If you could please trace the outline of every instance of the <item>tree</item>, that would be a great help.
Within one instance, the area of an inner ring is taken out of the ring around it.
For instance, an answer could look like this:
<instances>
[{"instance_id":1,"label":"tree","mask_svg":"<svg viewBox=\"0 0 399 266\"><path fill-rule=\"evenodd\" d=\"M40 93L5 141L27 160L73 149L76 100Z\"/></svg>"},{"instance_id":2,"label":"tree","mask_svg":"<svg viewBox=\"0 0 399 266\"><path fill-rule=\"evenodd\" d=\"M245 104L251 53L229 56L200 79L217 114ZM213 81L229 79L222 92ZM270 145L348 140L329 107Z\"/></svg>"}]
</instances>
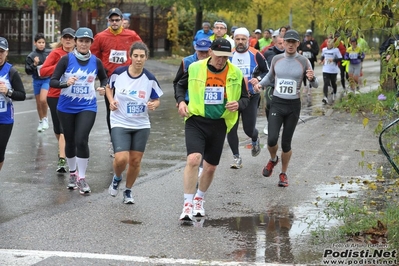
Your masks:
<instances>
[{"instance_id":1,"label":"tree","mask_svg":"<svg viewBox=\"0 0 399 266\"><path fill-rule=\"evenodd\" d=\"M323 12L325 17L324 26L327 32L338 32L342 40L347 44L348 36L354 36L356 35L363 36L366 31L372 30L382 33L378 36L385 38L394 36L399 33L398 31L398 27L394 27L398 20L399 5L394 3L396 1L388 0L331 0L330 2L331 6ZM393 70L399 71L399 69L394 66L398 64L399 56L398 50L394 49L390 49L389 53L393 55L393 60L386 62L385 60L381 60L382 66L380 84L383 85L386 81L388 79L399 74L398 72L393 72Z\"/></svg>"},{"instance_id":2,"label":"tree","mask_svg":"<svg viewBox=\"0 0 399 266\"><path fill-rule=\"evenodd\" d=\"M234 12L237 12L245 10L249 7L247 0L233 0L235 1L227 0L219 0L217 1L213 0L150 0L148 4L153 5L167 7L171 6L175 3L178 8L185 10L195 9L195 25L193 31L193 35L202 27L203 17L204 12L216 12L222 10L226 10Z\"/></svg>"},{"instance_id":3,"label":"tree","mask_svg":"<svg viewBox=\"0 0 399 266\"><path fill-rule=\"evenodd\" d=\"M61 29L63 29L70 26L70 22L72 10L77 10L81 9L86 10L93 10L105 6L104 1L98 0L51 0L41 1L39 0L39 5L46 5L46 11L50 11L52 10L57 11L61 11L61 16L60 25ZM26 7L31 8L32 2L31 0L18 0L13 2L14 6L19 8Z\"/></svg>"}]
</instances>

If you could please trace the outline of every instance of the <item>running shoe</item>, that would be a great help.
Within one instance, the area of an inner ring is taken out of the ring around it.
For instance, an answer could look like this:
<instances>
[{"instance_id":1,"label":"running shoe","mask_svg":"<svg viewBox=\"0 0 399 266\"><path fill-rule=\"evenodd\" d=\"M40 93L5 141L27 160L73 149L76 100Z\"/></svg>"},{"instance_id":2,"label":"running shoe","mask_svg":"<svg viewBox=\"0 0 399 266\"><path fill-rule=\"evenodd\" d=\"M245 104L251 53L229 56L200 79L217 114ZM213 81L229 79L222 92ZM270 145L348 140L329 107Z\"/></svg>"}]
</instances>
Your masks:
<instances>
[{"instance_id":1,"label":"running shoe","mask_svg":"<svg viewBox=\"0 0 399 266\"><path fill-rule=\"evenodd\" d=\"M322 101L324 104L328 104L328 98L326 97L324 97Z\"/></svg>"},{"instance_id":2,"label":"running shoe","mask_svg":"<svg viewBox=\"0 0 399 266\"><path fill-rule=\"evenodd\" d=\"M87 194L91 192L91 190L85 179L86 178L82 178L77 181L77 185L79 188L79 193L82 194Z\"/></svg>"},{"instance_id":3,"label":"running shoe","mask_svg":"<svg viewBox=\"0 0 399 266\"><path fill-rule=\"evenodd\" d=\"M242 168L242 158L238 155L234 155L233 162L234 163L230 164L230 168L234 169L238 169Z\"/></svg>"},{"instance_id":4,"label":"running shoe","mask_svg":"<svg viewBox=\"0 0 399 266\"><path fill-rule=\"evenodd\" d=\"M260 138L258 137L257 141L253 142L252 143L252 148L251 153L253 157L254 157L258 156L261 150L260 143Z\"/></svg>"},{"instance_id":5,"label":"running shoe","mask_svg":"<svg viewBox=\"0 0 399 266\"><path fill-rule=\"evenodd\" d=\"M279 178L278 186L281 187L288 187L288 178L286 174L284 173L280 173Z\"/></svg>"},{"instance_id":6,"label":"running shoe","mask_svg":"<svg viewBox=\"0 0 399 266\"><path fill-rule=\"evenodd\" d=\"M43 123L42 129L43 131L48 129L49 127L48 118L46 117L45 116L42 120L42 125Z\"/></svg>"},{"instance_id":7,"label":"running shoe","mask_svg":"<svg viewBox=\"0 0 399 266\"><path fill-rule=\"evenodd\" d=\"M277 155L277 159L274 163L272 160L269 160L267 164L264 168L262 172L263 176L268 177L270 177L273 171L273 168L277 165L279 160L278 156Z\"/></svg>"},{"instance_id":8,"label":"running shoe","mask_svg":"<svg viewBox=\"0 0 399 266\"><path fill-rule=\"evenodd\" d=\"M193 199L193 203L194 207L192 212L194 217L204 217L205 215L205 211L203 206L205 201L200 197L196 197Z\"/></svg>"},{"instance_id":9,"label":"running shoe","mask_svg":"<svg viewBox=\"0 0 399 266\"><path fill-rule=\"evenodd\" d=\"M266 124L263 130L263 133L266 135L268 135L268 124Z\"/></svg>"},{"instance_id":10,"label":"running shoe","mask_svg":"<svg viewBox=\"0 0 399 266\"><path fill-rule=\"evenodd\" d=\"M134 204L134 198L132 197L132 193L130 189L126 189L123 193L123 203L126 204Z\"/></svg>"},{"instance_id":11,"label":"running shoe","mask_svg":"<svg viewBox=\"0 0 399 266\"><path fill-rule=\"evenodd\" d=\"M193 213L192 215L193 208L193 204L192 204L188 202L186 203L185 203L181 214L179 219L182 221L193 221Z\"/></svg>"},{"instance_id":12,"label":"running shoe","mask_svg":"<svg viewBox=\"0 0 399 266\"><path fill-rule=\"evenodd\" d=\"M68 182L67 188L70 189L77 189L77 183L78 173L76 172L72 173L70 173L69 184Z\"/></svg>"},{"instance_id":13,"label":"running shoe","mask_svg":"<svg viewBox=\"0 0 399 266\"><path fill-rule=\"evenodd\" d=\"M66 173L66 159L64 158L59 158L57 166L56 172L61 173Z\"/></svg>"},{"instance_id":14,"label":"running shoe","mask_svg":"<svg viewBox=\"0 0 399 266\"><path fill-rule=\"evenodd\" d=\"M117 181L115 174L114 176L108 190L109 194L114 197L118 194L119 190L119 185L122 179L122 178L118 180Z\"/></svg>"},{"instance_id":15,"label":"running shoe","mask_svg":"<svg viewBox=\"0 0 399 266\"><path fill-rule=\"evenodd\" d=\"M43 128L43 123L41 119L39 122L38 128L37 126L37 131L40 132L44 131Z\"/></svg>"}]
</instances>

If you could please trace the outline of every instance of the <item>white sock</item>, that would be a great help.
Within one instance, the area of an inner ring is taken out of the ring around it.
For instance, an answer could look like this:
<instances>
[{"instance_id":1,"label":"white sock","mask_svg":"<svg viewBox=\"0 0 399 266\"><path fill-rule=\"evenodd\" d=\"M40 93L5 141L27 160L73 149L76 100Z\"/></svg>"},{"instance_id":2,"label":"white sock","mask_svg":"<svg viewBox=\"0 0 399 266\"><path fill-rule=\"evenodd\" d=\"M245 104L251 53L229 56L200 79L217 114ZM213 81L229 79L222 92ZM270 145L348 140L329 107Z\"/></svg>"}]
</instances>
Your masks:
<instances>
[{"instance_id":1,"label":"white sock","mask_svg":"<svg viewBox=\"0 0 399 266\"><path fill-rule=\"evenodd\" d=\"M197 196L203 198L204 198L205 194L206 193L202 191L201 192L198 188L195 196L196 198Z\"/></svg>"},{"instance_id":2,"label":"white sock","mask_svg":"<svg viewBox=\"0 0 399 266\"><path fill-rule=\"evenodd\" d=\"M79 179L81 179L85 178L85 174L87 169L88 162L88 158L81 158L77 157L76 160L77 168L78 166Z\"/></svg>"},{"instance_id":3,"label":"white sock","mask_svg":"<svg viewBox=\"0 0 399 266\"><path fill-rule=\"evenodd\" d=\"M73 172L76 171L76 157L71 157L73 158L66 158L66 159L68 166L68 167L72 173Z\"/></svg>"},{"instance_id":4,"label":"white sock","mask_svg":"<svg viewBox=\"0 0 399 266\"><path fill-rule=\"evenodd\" d=\"M184 194L184 206L187 202L188 203L192 204L193 202L193 200L194 194Z\"/></svg>"}]
</instances>

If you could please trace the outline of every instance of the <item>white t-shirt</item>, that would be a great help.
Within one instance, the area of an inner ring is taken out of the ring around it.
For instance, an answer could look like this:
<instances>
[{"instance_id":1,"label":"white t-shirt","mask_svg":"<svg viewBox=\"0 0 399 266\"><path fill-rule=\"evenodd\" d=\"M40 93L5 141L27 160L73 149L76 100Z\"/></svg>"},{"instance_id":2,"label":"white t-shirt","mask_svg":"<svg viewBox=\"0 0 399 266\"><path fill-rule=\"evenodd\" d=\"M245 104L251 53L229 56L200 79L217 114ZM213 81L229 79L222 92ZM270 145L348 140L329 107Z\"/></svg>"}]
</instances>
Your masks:
<instances>
[{"instance_id":1,"label":"white t-shirt","mask_svg":"<svg viewBox=\"0 0 399 266\"><path fill-rule=\"evenodd\" d=\"M326 47L325 46L322 50L321 56L324 57L323 69L323 73L339 74L340 70L336 61L335 63L333 60L338 58L342 58L342 56L338 48L335 48L329 49Z\"/></svg>"},{"instance_id":2,"label":"white t-shirt","mask_svg":"<svg viewBox=\"0 0 399 266\"><path fill-rule=\"evenodd\" d=\"M164 94L163 93L158 82L152 73L145 69L139 77L131 77L128 72L128 66L123 66L116 69L110 77L109 82L111 88L113 88L115 93L114 98L118 103L118 109L111 112L110 116L111 128L120 127L134 129L150 128L150 123L147 106L147 102L151 99L157 99Z\"/></svg>"}]
</instances>

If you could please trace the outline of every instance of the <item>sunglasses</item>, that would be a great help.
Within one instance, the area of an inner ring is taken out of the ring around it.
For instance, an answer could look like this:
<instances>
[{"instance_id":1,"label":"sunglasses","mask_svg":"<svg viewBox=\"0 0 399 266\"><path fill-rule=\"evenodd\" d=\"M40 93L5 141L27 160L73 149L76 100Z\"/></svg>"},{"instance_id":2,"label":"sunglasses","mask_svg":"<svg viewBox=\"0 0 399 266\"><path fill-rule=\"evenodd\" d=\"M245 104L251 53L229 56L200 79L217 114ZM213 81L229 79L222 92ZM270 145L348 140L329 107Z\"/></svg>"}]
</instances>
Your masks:
<instances>
[{"instance_id":1,"label":"sunglasses","mask_svg":"<svg viewBox=\"0 0 399 266\"><path fill-rule=\"evenodd\" d=\"M120 19L109 19L110 22L119 22L122 20Z\"/></svg>"}]
</instances>

